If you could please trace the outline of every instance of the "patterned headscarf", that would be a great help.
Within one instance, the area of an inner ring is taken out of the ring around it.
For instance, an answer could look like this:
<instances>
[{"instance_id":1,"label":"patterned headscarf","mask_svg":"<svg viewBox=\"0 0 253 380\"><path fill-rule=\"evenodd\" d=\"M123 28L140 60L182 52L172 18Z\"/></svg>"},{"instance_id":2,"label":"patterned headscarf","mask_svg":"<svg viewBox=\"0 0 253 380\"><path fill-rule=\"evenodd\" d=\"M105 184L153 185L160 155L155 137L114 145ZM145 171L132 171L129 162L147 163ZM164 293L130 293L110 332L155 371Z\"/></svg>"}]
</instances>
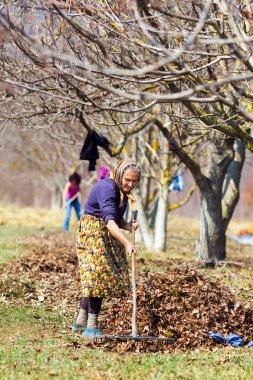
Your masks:
<instances>
[{"instance_id":1,"label":"patterned headscarf","mask_svg":"<svg viewBox=\"0 0 253 380\"><path fill-rule=\"evenodd\" d=\"M121 206L123 204L124 194L126 194L128 198L129 204L131 210L135 210L136 208L136 202L134 197L131 192L125 193L122 192L122 181L123 175L125 171L129 166L133 165L137 165L137 164L134 160L130 158L125 158L127 159L122 160L117 167L113 169L110 175L110 178L113 179L117 186L120 190L120 195L121 203L120 201Z\"/></svg>"}]
</instances>

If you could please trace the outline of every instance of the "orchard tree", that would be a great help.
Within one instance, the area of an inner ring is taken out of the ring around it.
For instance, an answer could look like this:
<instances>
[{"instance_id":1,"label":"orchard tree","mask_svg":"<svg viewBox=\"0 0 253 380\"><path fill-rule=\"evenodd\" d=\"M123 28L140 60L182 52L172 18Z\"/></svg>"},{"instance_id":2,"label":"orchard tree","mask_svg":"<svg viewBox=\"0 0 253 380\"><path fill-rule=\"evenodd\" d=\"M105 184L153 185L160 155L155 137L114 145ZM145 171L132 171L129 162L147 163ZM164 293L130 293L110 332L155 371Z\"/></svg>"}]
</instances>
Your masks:
<instances>
[{"instance_id":1,"label":"orchard tree","mask_svg":"<svg viewBox=\"0 0 253 380\"><path fill-rule=\"evenodd\" d=\"M198 1L172 3L168 1L87 1L77 0L69 2L64 1L32 2L13 3L10 8L5 1L0 21L12 47L6 50L12 61L15 54L19 62L24 54L39 70L43 80L37 80L36 76L28 80L23 68L14 73L6 70L6 51L2 61L1 81L8 85L18 87L34 93L40 93L54 100L60 99L72 105L83 120L90 120L98 127L105 126L119 130L122 124L126 127L123 134L125 141L153 123L163 134L170 146L171 151L189 168L201 193L201 221L198 248L198 260L213 261L225 258L225 232L239 196L239 182L245 147L253 152L253 141L250 131L252 120L252 107L251 80L253 76L251 51L252 29L251 23L252 13L251 5L246 1L208 1L204 4ZM210 158L204 166L186 149L184 135L194 138L186 127L189 119L195 121L195 134L197 139L203 139L202 145ZM176 133L170 130L155 110L163 104L163 110L170 109L170 117L177 116L179 103L183 106ZM14 44L19 48L17 53L13 48ZM127 114L127 122L123 122Z\"/></svg>"}]
</instances>

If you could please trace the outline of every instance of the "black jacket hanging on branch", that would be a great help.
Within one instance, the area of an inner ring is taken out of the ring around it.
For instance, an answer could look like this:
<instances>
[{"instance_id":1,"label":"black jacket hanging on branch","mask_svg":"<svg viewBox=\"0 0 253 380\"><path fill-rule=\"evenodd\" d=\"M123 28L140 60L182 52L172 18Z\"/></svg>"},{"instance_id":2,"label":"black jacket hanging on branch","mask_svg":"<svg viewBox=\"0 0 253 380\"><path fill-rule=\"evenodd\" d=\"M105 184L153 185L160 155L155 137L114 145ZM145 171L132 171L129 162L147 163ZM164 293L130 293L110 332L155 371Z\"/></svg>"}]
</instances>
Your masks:
<instances>
[{"instance_id":1,"label":"black jacket hanging on branch","mask_svg":"<svg viewBox=\"0 0 253 380\"><path fill-rule=\"evenodd\" d=\"M88 160L89 164L88 171L95 171L96 167L96 160L99 159L98 146L99 146L105 149L109 147L109 141L102 135L94 131L90 131L87 135L80 153L80 160Z\"/></svg>"}]
</instances>

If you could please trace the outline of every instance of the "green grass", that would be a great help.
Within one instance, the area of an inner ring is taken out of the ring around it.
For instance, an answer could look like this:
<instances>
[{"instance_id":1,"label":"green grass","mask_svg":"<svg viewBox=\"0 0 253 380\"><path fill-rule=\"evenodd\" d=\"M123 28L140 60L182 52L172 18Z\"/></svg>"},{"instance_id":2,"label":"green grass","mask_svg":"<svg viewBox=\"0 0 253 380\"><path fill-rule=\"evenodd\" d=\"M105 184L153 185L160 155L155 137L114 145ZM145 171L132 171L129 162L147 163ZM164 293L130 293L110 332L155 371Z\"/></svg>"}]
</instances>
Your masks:
<instances>
[{"instance_id":1,"label":"green grass","mask_svg":"<svg viewBox=\"0 0 253 380\"><path fill-rule=\"evenodd\" d=\"M221 378L226 379L248 379L253 378L253 362L252 349L245 348L235 349L228 348L216 349L212 352L199 352L164 354L141 354L121 355L109 352L104 352L84 347L76 348L73 342L80 341L80 338L61 333L67 331L63 321L51 312L41 308L19 307L0 305L0 379L46 379L52 377L56 379L127 379L131 380L142 379L185 379L208 380Z\"/></svg>"},{"instance_id":2,"label":"green grass","mask_svg":"<svg viewBox=\"0 0 253 380\"><path fill-rule=\"evenodd\" d=\"M31 249L35 244L38 244L39 238L47 231L59 231L60 227L53 228L31 227L0 226L0 265L5 263L11 260L17 260L21 256ZM74 239L75 233L75 227L71 226L70 230L66 234ZM32 237L36 239L28 239L32 236Z\"/></svg>"},{"instance_id":3,"label":"green grass","mask_svg":"<svg viewBox=\"0 0 253 380\"><path fill-rule=\"evenodd\" d=\"M29 207L21 207L10 205L4 205L0 204L0 265L12 259L17 259L29 249L32 245L31 239L28 243L26 237L34 235L38 237L46 231L58 231L62 229L62 225L65 217L65 213L63 209L58 210L36 209ZM71 220L69 236L71 234L74 236L76 228L76 218L73 212Z\"/></svg>"},{"instance_id":4,"label":"green grass","mask_svg":"<svg viewBox=\"0 0 253 380\"><path fill-rule=\"evenodd\" d=\"M4 263L8 261L12 258L18 258L21 254L25 252L26 248L26 244L22 243L22 238L32 233L31 228L19 227L1 226L0 231L0 264Z\"/></svg>"}]
</instances>

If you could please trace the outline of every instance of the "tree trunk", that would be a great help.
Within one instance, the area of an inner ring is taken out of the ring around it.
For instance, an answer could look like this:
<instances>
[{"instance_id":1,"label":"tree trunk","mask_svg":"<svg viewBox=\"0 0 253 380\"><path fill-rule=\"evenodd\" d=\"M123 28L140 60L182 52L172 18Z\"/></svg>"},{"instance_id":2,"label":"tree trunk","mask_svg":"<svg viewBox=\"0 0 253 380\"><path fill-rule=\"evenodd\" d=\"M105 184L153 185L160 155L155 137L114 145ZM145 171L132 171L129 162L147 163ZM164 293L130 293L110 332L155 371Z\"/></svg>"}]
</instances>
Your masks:
<instances>
[{"instance_id":1,"label":"tree trunk","mask_svg":"<svg viewBox=\"0 0 253 380\"><path fill-rule=\"evenodd\" d=\"M226 259L226 231L228 223L232 216L235 207L239 198L239 185L241 172L244 160L245 149L241 141L236 142L234 138L227 138L222 133L211 131L209 136L208 145L208 155L203 170L200 166L177 142L168 129L164 127L158 121L157 125L167 139L171 150L188 168L191 172L199 189L201 197L200 227L196 252L198 261L216 262L215 261Z\"/></svg>"},{"instance_id":2,"label":"tree trunk","mask_svg":"<svg viewBox=\"0 0 253 380\"><path fill-rule=\"evenodd\" d=\"M150 185L151 181L150 177L144 177L142 185L142 202L146 210L147 208L148 210L149 201L150 189Z\"/></svg>"},{"instance_id":3,"label":"tree trunk","mask_svg":"<svg viewBox=\"0 0 253 380\"><path fill-rule=\"evenodd\" d=\"M168 197L169 193L168 189L168 185L167 180L166 182L162 187L160 196L158 202L158 207L155 224L155 240L154 247L155 251L166 251L167 235L167 227L168 205Z\"/></svg>"},{"instance_id":4,"label":"tree trunk","mask_svg":"<svg viewBox=\"0 0 253 380\"><path fill-rule=\"evenodd\" d=\"M196 253L198 262L203 262L207 264L226 259L226 225L224 222L222 207L222 191L228 170L234 160L234 140L230 139L222 139L217 133L213 133L213 142L208 145L208 163L202 185L200 189L201 196L200 213L200 226Z\"/></svg>"},{"instance_id":5,"label":"tree trunk","mask_svg":"<svg viewBox=\"0 0 253 380\"><path fill-rule=\"evenodd\" d=\"M236 140L234 146L235 156L229 167L224 183L223 187L222 206L222 210L223 220L226 227L227 228L230 221L233 215L236 206L239 200L240 193L239 192L240 186L240 182L242 170L245 160L245 151L246 151L244 143L242 141Z\"/></svg>"},{"instance_id":6,"label":"tree trunk","mask_svg":"<svg viewBox=\"0 0 253 380\"><path fill-rule=\"evenodd\" d=\"M221 260L225 260L226 256L226 234L225 236L226 229L224 225L222 216L221 207L221 197L217 197L212 191L208 192L202 192L201 197L200 223L199 230L199 237L198 235L196 254L197 252L197 261L201 262L210 263Z\"/></svg>"},{"instance_id":7,"label":"tree trunk","mask_svg":"<svg viewBox=\"0 0 253 380\"><path fill-rule=\"evenodd\" d=\"M140 224L139 229L146 248L147 249L152 251L154 247L154 241L152 232L149 230L148 225L148 220L146 216L144 208L142 203L141 198L137 191L135 191L134 196L135 196L138 213L138 220Z\"/></svg>"},{"instance_id":8,"label":"tree trunk","mask_svg":"<svg viewBox=\"0 0 253 380\"><path fill-rule=\"evenodd\" d=\"M52 192L51 201L51 209L60 209L62 205L62 189L58 189L60 188L57 186L55 186Z\"/></svg>"}]
</instances>

